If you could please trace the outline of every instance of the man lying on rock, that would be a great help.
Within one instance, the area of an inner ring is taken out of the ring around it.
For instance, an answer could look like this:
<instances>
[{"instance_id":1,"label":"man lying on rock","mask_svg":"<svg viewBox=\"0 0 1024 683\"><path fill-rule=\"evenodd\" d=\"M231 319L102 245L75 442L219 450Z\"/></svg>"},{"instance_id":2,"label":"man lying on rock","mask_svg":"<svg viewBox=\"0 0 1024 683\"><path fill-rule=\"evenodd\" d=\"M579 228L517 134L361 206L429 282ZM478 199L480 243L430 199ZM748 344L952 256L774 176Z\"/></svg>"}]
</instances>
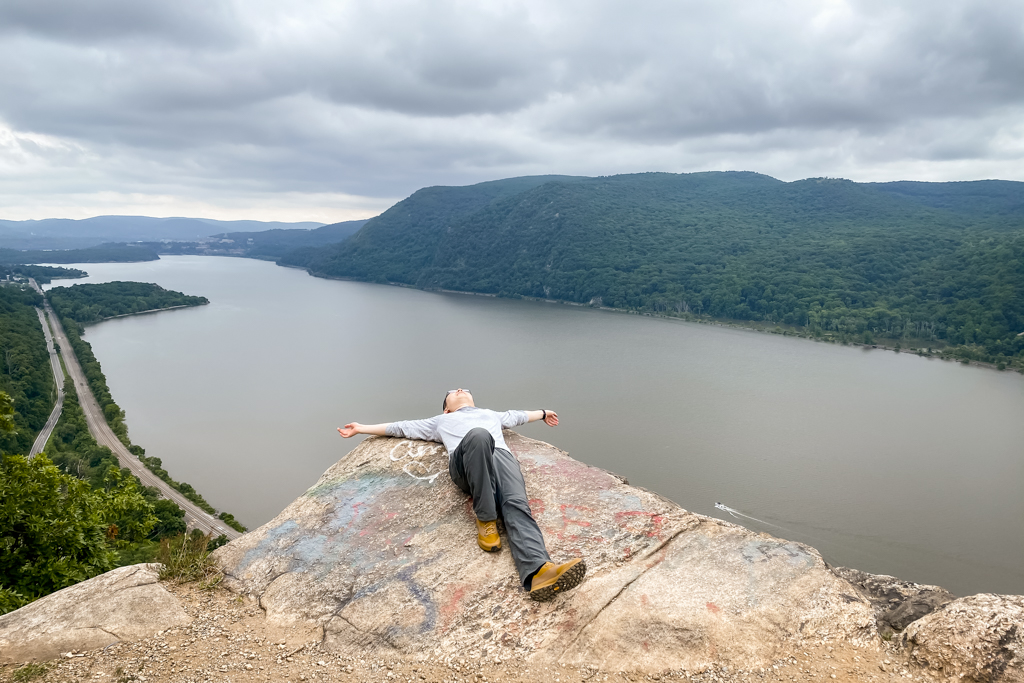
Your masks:
<instances>
[{"instance_id":1,"label":"man lying on rock","mask_svg":"<svg viewBox=\"0 0 1024 683\"><path fill-rule=\"evenodd\" d=\"M443 402L443 414L427 419L367 425L353 422L337 430L345 438L360 434L409 438L443 443L449 454L449 471L452 481L463 491L472 497L480 548L487 552L497 552L502 547L495 520L500 516L504 522L513 559L523 586L534 600L547 601L579 584L585 575L586 565L580 557L555 566L546 550L542 534L528 506L524 479L518 462L509 450L503 438L502 429L540 420L553 427L558 425L557 413L547 410L497 412L476 407L471 392L462 388L448 391Z\"/></svg>"}]
</instances>

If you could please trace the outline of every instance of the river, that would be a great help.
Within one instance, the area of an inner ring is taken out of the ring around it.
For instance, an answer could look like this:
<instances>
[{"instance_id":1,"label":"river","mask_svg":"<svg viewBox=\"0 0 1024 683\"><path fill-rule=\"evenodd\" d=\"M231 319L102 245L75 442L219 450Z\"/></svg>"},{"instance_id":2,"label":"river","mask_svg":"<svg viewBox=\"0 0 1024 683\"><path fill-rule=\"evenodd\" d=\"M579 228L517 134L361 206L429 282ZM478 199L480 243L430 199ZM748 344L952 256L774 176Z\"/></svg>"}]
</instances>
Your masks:
<instances>
[{"instance_id":1,"label":"river","mask_svg":"<svg viewBox=\"0 0 1024 683\"><path fill-rule=\"evenodd\" d=\"M577 307L312 278L304 272L256 260L182 256L135 264L79 264L91 277L78 282L143 281L211 299L209 306L111 320L86 328L116 401L125 409L132 439L162 461L173 477L193 484L217 508L230 511L251 528L267 522L356 444L339 438L334 428L352 420L368 423L429 416L438 413L445 390L464 386L487 408L556 409L561 426L527 425L518 431L552 443L583 462L611 470L688 508L816 547L830 563L942 586L961 596L979 592L1024 593L1024 377L897 353ZM713 506L719 501L748 516L735 518Z\"/></svg>"}]
</instances>

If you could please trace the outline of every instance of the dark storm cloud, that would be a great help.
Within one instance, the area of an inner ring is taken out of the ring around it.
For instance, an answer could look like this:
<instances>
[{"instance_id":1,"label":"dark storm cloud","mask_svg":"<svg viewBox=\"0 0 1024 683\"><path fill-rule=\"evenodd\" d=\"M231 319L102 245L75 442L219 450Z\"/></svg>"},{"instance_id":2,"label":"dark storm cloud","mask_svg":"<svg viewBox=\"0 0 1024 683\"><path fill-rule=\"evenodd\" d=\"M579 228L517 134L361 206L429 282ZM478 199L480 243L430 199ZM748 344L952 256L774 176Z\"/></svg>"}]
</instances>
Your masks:
<instances>
[{"instance_id":1,"label":"dark storm cloud","mask_svg":"<svg viewBox=\"0 0 1024 683\"><path fill-rule=\"evenodd\" d=\"M469 182L517 174L554 172L598 174L644 170L750 169L790 179L814 175L843 175L863 180L916 175L925 179L1021 176L1024 134L1024 4L1001 2L853 2L796 0L775 2L500 2L150 2L111 0L60 2L8 0L0 8L0 177L8 189L150 192L211 197L231 192L333 192L379 197L398 197L424 185Z\"/></svg>"},{"instance_id":2,"label":"dark storm cloud","mask_svg":"<svg viewBox=\"0 0 1024 683\"><path fill-rule=\"evenodd\" d=\"M56 41L66 41L78 44L95 44L101 41L139 39L169 40L185 44L220 43L231 40L237 20L231 4L215 0L177 0L173 2L140 2L136 0L5 0L0 6L0 34L25 33Z\"/></svg>"}]
</instances>

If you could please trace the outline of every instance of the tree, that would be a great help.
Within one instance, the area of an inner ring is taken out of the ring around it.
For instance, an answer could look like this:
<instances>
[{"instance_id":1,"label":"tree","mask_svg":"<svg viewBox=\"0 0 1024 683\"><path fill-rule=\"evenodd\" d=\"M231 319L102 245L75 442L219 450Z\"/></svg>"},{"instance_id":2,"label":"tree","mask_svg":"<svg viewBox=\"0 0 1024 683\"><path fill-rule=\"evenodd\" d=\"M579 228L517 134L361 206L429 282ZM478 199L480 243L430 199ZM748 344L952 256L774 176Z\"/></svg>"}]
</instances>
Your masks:
<instances>
[{"instance_id":1,"label":"tree","mask_svg":"<svg viewBox=\"0 0 1024 683\"><path fill-rule=\"evenodd\" d=\"M15 431L14 414L14 406L13 401L9 395L4 392L0 392L0 432L5 433L12 433Z\"/></svg>"},{"instance_id":2,"label":"tree","mask_svg":"<svg viewBox=\"0 0 1024 683\"><path fill-rule=\"evenodd\" d=\"M187 526L184 520L185 513L175 502L165 499L159 499L154 502L153 507L158 521L151 531L149 536L160 539L184 534L187 530Z\"/></svg>"},{"instance_id":3,"label":"tree","mask_svg":"<svg viewBox=\"0 0 1024 683\"><path fill-rule=\"evenodd\" d=\"M117 550L144 538L157 521L133 479L113 467L109 470L100 489L93 489L89 484L61 471L42 454L30 460L20 455L0 455L0 614L37 598L114 568L117 562Z\"/></svg>"}]
</instances>

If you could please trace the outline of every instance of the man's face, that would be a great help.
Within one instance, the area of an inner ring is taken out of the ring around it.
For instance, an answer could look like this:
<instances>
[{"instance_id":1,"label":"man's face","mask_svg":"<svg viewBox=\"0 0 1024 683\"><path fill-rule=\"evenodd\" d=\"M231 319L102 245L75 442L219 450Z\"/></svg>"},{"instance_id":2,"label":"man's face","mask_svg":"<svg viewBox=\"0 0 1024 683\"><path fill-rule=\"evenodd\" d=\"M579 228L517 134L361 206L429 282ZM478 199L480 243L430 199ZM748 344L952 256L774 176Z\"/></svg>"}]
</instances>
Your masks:
<instances>
[{"instance_id":1,"label":"man's face","mask_svg":"<svg viewBox=\"0 0 1024 683\"><path fill-rule=\"evenodd\" d=\"M472 394L461 388L447 394L445 405L445 413L453 412L461 407L470 406L474 406Z\"/></svg>"}]
</instances>

